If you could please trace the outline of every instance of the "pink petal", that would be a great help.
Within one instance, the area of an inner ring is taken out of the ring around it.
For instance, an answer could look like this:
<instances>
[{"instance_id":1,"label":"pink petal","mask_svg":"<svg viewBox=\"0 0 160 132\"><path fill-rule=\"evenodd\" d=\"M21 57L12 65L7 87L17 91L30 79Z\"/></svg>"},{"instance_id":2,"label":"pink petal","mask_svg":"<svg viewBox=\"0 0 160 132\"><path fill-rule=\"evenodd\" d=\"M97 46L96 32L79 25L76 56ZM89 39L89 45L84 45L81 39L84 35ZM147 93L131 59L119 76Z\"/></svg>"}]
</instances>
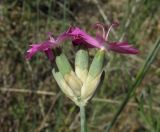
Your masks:
<instances>
[{"instance_id":1,"label":"pink petal","mask_svg":"<svg viewBox=\"0 0 160 132\"><path fill-rule=\"evenodd\" d=\"M55 42L56 44L60 44L68 39L71 39L72 37L69 33L68 35L68 31L66 32L65 32L61 34L57 37Z\"/></svg>"},{"instance_id":2,"label":"pink petal","mask_svg":"<svg viewBox=\"0 0 160 132\"><path fill-rule=\"evenodd\" d=\"M113 51L116 52L126 54L137 54L140 52L138 50L133 47L133 46L128 44L128 42L112 42L114 43L110 43L108 47L108 49Z\"/></svg>"},{"instance_id":3,"label":"pink petal","mask_svg":"<svg viewBox=\"0 0 160 132\"><path fill-rule=\"evenodd\" d=\"M54 56L52 50L50 48L44 51L46 55L52 64L54 61Z\"/></svg>"},{"instance_id":4,"label":"pink petal","mask_svg":"<svg viewBox=\"0 0 160 132\"><path fill-rule=\"evenodd\" d=\"M72 27L69 32L69 33L72 37L73 43L77 45L82 44L88 46L86 47L91 47L100 48L104 47L103 43L100 42L99 39L97 39L91 36L84 31L77 27Z\"/></svg>"},{"instance_id":5,"label":"pink petal","mask_svg":"<svg viewBox=\"0 0 160 132\"><path fill-rule=\"evenodd\" d=\"M52 43L49 41L44 41L44 42L36 44L34 44L30 45L30 47L27 51L26 56L25 54L26 59L30 59L38 52L42 52L49 49L51 47Z\"/></svg>"},{"instance_id":6,"label":"pink petal","mask_svg":"<svg viewBox=\"0 0 160 132\"><path fill-rule=\"evenodd\" d=\"M26 54L25 57L27 59L31 59L33 56L34 55L39 51L39 47L42 46L38 44L34 44L30 46L32 47L28 49Z\"/></svg>"},{"instance_id":7,"label":"pink petal","mask_svg":"<svg viewBox=\"0 0 160 132\"><path fill-rule=\"evenodd\" d=\"M61 43L67 39L71 38L72 37L68 34L68 30L67 32L65 32L60 35L55 39L52 37L52 33L50 32L47 33L47 34L49 37L49 39L43 42L36 44L32 44L31 46L27 51L26 56L25 54L26 59L30 59L38 52L42 52L46 54L50 61L53 61L54 59L53 52L52 54L52 49L58 47Z\"/></svg>"}]
</instances>

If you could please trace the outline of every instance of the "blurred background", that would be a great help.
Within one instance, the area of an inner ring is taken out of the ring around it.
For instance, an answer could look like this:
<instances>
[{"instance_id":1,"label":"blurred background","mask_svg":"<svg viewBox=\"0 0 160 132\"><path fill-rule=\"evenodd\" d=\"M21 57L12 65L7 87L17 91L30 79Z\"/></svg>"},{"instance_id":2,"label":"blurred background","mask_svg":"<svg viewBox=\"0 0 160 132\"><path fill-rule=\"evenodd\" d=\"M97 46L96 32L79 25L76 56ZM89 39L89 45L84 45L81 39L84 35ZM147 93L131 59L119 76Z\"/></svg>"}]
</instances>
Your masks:
<instances>
[{"instance_id":1,"label":"blurred background","mask_svg":"<svg viewBox=\"0 0 160 132\"><path fill-rule=\"evenodd\" d=\"M112 118L128 91L128 87L132 84L138 71L144 62L147 56L150 52L160 34L160 0L123 0L119 1L115 0L45 0L46 1L38 0L0 0L0 132L75 132L79 132L79 108L74 105L74 103L64 96L57 85L51 73L52 68L48 60L43 54L39 53L30 61L27 61L24 56L29 44L42 41L47 39L46 33L50 31L56 36L72 25L81 27L91 34L96 33L91 26L98 22L109 24L115 21L119 21L120 25L117 29L113 30L110 36L110 40L127 40L140 50L140 54L135 56L121 55L113 53L110 57L110 62L107 67L106 75L103 84L92 101L87 105L87 119L90 132L99 132L103 131L105 126ZM157 56L149 71L145 77L142 83L138 88L134 96L126 107L112 130L114 132L160 132L160 56ZM71 61L74 61L75 50L68 42L63 47L64 52L66 52Z\"/></svg>"}]
</instances>

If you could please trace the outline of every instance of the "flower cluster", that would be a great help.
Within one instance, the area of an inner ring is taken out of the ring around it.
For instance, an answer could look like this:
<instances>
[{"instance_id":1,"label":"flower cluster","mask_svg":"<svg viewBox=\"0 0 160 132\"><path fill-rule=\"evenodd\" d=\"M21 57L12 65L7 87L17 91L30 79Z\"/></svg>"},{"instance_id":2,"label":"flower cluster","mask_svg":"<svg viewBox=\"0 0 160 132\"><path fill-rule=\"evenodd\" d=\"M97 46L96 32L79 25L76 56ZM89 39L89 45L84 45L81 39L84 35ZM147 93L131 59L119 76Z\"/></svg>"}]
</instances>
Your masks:
<instances>
[{"instance_id":1,"label":"flower cluster","mask_svg":"<svg viewBox=\"0 0 160 132\"><path fill-rule=\"evenodd\" d=\"M61 34L56 38L53 38L51 33L48 33L48 40L35 44L29 45L31 46L27 51L26 57L27 59L31 59L37 52L41 52L45 53L48 58L51 62L51 63L55 62L57 66L57 68L53 68L52 72L55 79L59 86L63 92L68 97L73 101L79 106L86 105L87 103L93 96L102 79L100 79L104 76L102 76L106 62L105 56L105 52L108 52L113 51L118 53L129 54L137 54L138 50L133 47L127 42L110 42L108 39L109 34L112 28L118 25L117 23L114 23L109 26L104 25L99 23L98 23L93 26L96 30L96 36L94 37L90 35L86 32L78 27L71 27L65 32ZM65 40L69 40L73 42L71 43L76 46L77 45L82 45L88 48L96 48L100 49L96 54L93 59L90 65L89 62L89 56L87 51L85 50L80 50L76 53L75 60L75 65L73 69L71 65L67 58L63 53L58 56L54 57L53 51L52 50L60 46Z\"/></svg>"},{"instance_id":2,"label":"flower cluster","mask_svg":"<svg viewBox=\"0 0 160 132\"><path fill-rule=\"evenodd\" d=\"M46 54L46 55L52 63L54 60L54 56L52 50L53 49L60 46L63 42L67 40L71 40L73 45L83 45L87 47L88 48L98 48L107 51L113 51L118 53L127 54L137 54L138 52L138 50L136 49L126 41L122 42L110 42L108 39L109 34L112 28L118 25L117 23L113 23L109 26L98 23L94 25L94 27L96 30L96 36L94 37L90 35L86 32L78 27L71 27L65 32L61 34L56 38L53 38L50 32L48 35L49 39L45 41L35 44L30 45L30 47L27 51L26 57L27 59L31 59L33 55L34 55L38 52L42 52Z\"/></svg>"}]
</instances>

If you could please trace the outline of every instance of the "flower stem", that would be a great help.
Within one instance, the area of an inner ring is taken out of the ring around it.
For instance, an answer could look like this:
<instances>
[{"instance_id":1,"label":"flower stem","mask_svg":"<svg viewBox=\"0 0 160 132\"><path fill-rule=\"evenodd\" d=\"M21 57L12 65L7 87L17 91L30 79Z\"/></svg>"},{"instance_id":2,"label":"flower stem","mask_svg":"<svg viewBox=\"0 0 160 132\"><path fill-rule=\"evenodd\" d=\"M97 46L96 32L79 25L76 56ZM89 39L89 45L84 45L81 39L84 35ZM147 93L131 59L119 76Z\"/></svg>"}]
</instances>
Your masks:
<instances>
[{"instance_id":1,"label":"flower stem","mask_svg":"<svg viewBox=\"0 0 160 132\"><path fill-rule=\"evenodd\" d=\"M82 105L80 107L80 114L81 128L81 132L87 132L87 127L86 118L85 111L85 107L86 106Z\"/></svg>"}]
</instances>

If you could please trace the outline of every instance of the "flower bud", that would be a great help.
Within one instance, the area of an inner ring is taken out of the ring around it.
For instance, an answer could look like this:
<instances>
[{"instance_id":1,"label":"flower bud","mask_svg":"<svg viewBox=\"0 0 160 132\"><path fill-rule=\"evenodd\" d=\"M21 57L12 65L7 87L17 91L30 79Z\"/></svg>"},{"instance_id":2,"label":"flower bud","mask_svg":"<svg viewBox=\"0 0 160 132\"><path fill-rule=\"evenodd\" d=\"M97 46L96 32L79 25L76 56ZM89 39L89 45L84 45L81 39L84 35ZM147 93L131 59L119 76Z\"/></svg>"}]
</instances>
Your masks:
<instances>
[{"instance_id":1,"label":"flower bud","mask_svg":"<svg viewBox=\"0 0 160 132\"><path fill-rule=\"evenodd\" d=\"M72 68L68 60L64 54L60 54L62 55L56 57L56 63L59 70L62 75L65 76L66 74L70 74L70 73L72 70Z\"/></svg>"},{"instance_id":2,"label":"flower bud","mask_svg":"<svg viewBox=\"0 0 160 132\"><path fill-rule=\"evenodd\" d=\"M80 50L76 53L75 64L75 72L77 76L81 81L83 84L85 82L87 77L88 71L88 58L89 60L88 56L88 52L84 50Z\"/></svg>"},{"instance_id":3,"label":"flower bud","mask_svg":"<svg viewBox=\"0 0 160 132\"><path fill-rule=\"evenodd\" d=\"M101 50L97 52L91 64L87 78L81 90L81 100L84 100L82 101L87 102L93 95L100 81L100 78L104 67L105 55L104 51L102 50Z\"/></svg>"},{"instance_id":4,"label":"flower bud","mask_svg":"<svg viewBox=\"0 0 160 132\"><path fill-rule=\"evenodd\" d=\"M60 72L63 76L65 80L69 86L74 92L76 95L76 96L80 96L80 95L82 84L81 82L75 74L68 60L64 54L60 54L62 55L56 57L56 63L58 68Z\"/></svg>"},{"instance_id":5,"label":"flower bud","mask_svg":"<svg viewBox=\"0 0 160 132\"><path fill-rule=\"evenodd\" d=\"M61 73L60 72L56 72L54 68L52 71L52 72L55 79L57 83L65 95L73 101L74 101L75 103L76 99L75 95L73 91L68 85L64 79Z\"/></svg>"}]
</instances>

